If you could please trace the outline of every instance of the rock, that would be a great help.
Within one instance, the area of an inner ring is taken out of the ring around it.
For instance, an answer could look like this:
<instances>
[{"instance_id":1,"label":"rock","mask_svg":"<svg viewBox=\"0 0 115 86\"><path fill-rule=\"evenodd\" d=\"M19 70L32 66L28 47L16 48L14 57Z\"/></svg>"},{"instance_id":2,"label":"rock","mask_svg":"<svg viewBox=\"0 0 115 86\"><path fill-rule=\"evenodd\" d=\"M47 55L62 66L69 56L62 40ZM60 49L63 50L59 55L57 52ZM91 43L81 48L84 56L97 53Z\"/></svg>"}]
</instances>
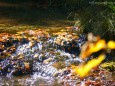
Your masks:
<instances>
[{"instance_id":1,"label":"rock","mask_svg":"<svg viewBox=\"0 0 115 86\"><path fill-rule=\"evenodd\" d=\"M49 58L45 60L44 59L43 64L46 64L51 63L49 62L53 60L53 58Z\"/></svg>"}]
</instances>

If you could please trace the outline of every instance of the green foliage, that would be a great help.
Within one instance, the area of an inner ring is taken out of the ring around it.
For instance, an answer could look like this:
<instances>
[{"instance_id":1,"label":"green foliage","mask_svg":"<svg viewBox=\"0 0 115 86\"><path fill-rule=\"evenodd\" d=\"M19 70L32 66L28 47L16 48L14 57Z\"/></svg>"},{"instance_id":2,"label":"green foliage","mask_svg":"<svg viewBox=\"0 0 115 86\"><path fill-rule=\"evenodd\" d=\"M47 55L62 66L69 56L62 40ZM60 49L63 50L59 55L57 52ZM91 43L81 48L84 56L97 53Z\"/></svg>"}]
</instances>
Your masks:
<instances>
[{"instance_id":1,"label":"green foliage","mask_svg":"<svg viewBox=\"0 0 115 86\"><path fill-rule=\"evenodd\" d=\"M87 0L88 1L84 0L62 0L66 2L64 3L66 7L67 8L72 10L73 8L76 9L76 13L80 14L76 16L78 17L77 19L79 19L81 23L81 27L82 27L85 33L92 32L96 35L99 35L106 38L107 36L110 39L114 39L113 36L114 34L115 36L115 8L114 1L112 0L95 0L97 1ZM78 20L76 20L77 23ZM74 15L73 17L75 17Z\"/></svg>"},{"instance_id":2,"label":"green foliage","mask_svg":"<svg viewBox=\"0 0 115 86\"><path fill-rule=\"evenodd\" d=\"M101 67L109 70L110 71L115 71L115 62L105 62L107 63L103 63L101 66Z\"/></svg>"},{"instance_id":3,"label":"green foliage","mask_svg":"<svg viewBox=\"0 0 115 86\"><path fill-rule=\"evenodd\" d=\"M85 33L92 32L96 35L99 35L106 38L107 37L109 37L109 39L114 39L113 36L114 34L115 36L115 8L114 4L110 3L111 4L103 4L101 1L100 4L97 4L95 3L86 8L82 10L80 10L79 15L80 16L78 16L81 22L81 25L84 30Z\"/></svg>"}]
</instances>

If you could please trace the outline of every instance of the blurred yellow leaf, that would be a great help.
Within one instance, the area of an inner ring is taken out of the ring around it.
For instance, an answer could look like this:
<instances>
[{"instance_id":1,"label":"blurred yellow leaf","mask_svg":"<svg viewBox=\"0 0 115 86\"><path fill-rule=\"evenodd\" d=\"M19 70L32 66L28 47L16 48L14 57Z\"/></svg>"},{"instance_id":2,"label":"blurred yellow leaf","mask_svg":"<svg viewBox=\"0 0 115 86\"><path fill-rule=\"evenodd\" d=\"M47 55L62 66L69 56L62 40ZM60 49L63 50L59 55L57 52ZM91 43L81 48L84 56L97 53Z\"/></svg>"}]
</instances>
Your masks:
<instances>
[{"instance_id":1,"label":"blurred yellow leaf","mask_svg":"<svg viewBox=\"0 0 115 86\"><path fill-rule=\"evenodd\" d=\"M106 48L106 44L105 40L98 40L98 41L94 43L92 42L88 42L83 45L80 56L83 60L84 59L93 53L105 48Z\"/></svg>"},{"instance_id":2,"label":"blurred yellow leaf","mask_svg":"<svg viewBox=\"0 0 115 86\"><path fill-rule=\"evenodd\" d=\"M84 59L92 53L90 52L89 51L89 47L90 49L89 42L87 42L82 46L80 56L79 57L83 59Z\"/></svg>"},{"instance_id":3,"label":"blurred yellow leaf","mask_svg":"<svg viewBox=\"0 0 115 86\"><path fill-rule=\"evenodd\" d=\"M79 75L81 78L87 76L92 69L93 68L97 66L105 59L105 55L103 54L101 55L96 59L93 59L86 64L78 67L74 66L72 66L72 70L73 69L75 73L79 74Z\"/></svg>"},{"instance_id":4,"label":"blurred yellow leaf","mask_svg":"<svg viewBox=\"0 0 115 86\"><path fill-rule=\"evenodd\" d=\"M111 49L115 49L115 41L110 41L107 43L107 47Z\"/></svg>"},{"instance_id":5,"label":"blurred yellow leaf","mask_svg":"<svg viewBox=\"0 0 115 86\"><path fill-rule=\"evenodd\" d=\"M100 50L105 48L106 47L106 43L105 40L100 40L96 42L97 43L93 45L95 46L91 48L91 52L96 52Z\"/></svg>"}]
</instances>

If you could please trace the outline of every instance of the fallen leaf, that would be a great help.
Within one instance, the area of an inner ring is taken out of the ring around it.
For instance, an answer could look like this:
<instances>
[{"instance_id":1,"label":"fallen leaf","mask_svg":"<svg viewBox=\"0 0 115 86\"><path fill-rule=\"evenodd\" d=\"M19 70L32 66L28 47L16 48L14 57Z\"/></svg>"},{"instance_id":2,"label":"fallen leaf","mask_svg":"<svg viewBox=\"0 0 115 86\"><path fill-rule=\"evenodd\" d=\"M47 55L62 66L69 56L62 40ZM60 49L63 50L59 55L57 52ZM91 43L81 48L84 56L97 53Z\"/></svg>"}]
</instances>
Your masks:
<instances>
[{"instance_id":1,"label":"fallen leaf","mask_svg":"<svg viewBox=\"0 0 115 86\"><path fill-rule=\"evenodd\" d=\"M87 64L81 66L75 67L77 66L72 66L72 68L76 74L78 74L81 78L87 76L91 70L97 66L105 59L105 55L104 54L100 55L97 59L93 59L88 62Z\"/></svg>"},{"instance_id":2,"label":"fallen leaf","mask_svg":"<svg viewBox=\"0 0 115 86\"><path fill-rule=\"evenodd\" d=\"M30 64L26 62L24 62L25 68L28 69L30 68Z\"/></svg>"}]
</instances>

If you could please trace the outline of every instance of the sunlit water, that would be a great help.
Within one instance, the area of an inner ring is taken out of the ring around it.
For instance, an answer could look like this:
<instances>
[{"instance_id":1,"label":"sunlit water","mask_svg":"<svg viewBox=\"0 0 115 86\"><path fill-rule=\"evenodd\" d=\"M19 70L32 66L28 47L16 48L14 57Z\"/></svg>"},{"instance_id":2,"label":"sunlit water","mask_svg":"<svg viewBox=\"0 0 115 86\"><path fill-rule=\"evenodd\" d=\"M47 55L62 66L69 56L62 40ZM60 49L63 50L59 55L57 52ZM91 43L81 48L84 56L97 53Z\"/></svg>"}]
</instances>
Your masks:
<instances>
[{"instance_id":1,"label":"sunlit water","mask_svg":"<svg viewBox=\"0 0 115 86\"><path fill-rule=\"evenodd\" d=\"M17 86L15 85L20 86L31 86L48 85L54 85L58 84L59 86L58 82L59 82L55 76L54 78L54 74L58 72L58 69L51 65L54 63L60 61L59 59L61 59L62 57L62 59L65 64L65 66L67 66L71 64L72 62L78 63L83 61L77 57L76 54L72 54L68 53L63 50L60 50L58 45L54 43L55 37L54 38L44 39L46 41L42 41L38 42L34 40L32 42L30 41L29 43L23 44L19 44L19 46L17 48L15 53L14 53L9 57L8 57L9 59L16 58L24 58L26 60L33 61L33 70L32 74L26 76L16 77L11 74L16 70L14 69L10 69L11 72L7 74L7 75L0 78L0 86ZM53 59L52 60L46 63L44 63L44 59L45 60L49 58ZM5 62L7 63L7 59L6 62L4 59L4 63ZM79 44L78 47L80 44L79 42ZM63 78L63 75L62 76Z\"/></svg>"}]
</instances>

